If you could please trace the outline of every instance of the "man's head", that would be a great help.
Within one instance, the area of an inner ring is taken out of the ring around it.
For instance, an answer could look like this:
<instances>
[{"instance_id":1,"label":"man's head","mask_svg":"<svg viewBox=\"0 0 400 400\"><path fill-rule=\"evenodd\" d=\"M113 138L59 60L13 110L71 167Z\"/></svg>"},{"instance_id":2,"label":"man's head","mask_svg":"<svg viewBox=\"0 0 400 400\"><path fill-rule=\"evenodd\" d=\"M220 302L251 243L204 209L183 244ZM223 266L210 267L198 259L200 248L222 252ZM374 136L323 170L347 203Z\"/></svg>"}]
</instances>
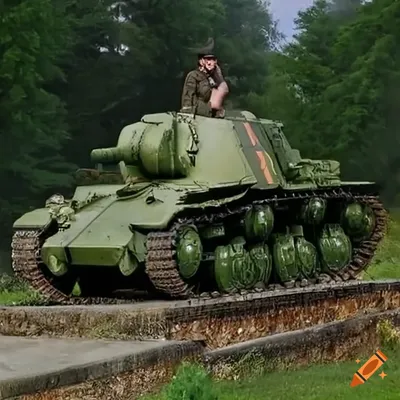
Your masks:
<instances>
[{"instance_id":1,"label":"man's head","mask_svg":"<svg viewBox=\"0 0 400 400\"><path fill-rule=\"evenodd\" d=\"M209 72L212 72L216 67L217 63L217 59L214 55L210 54L205 54L207 55L199 55L199 64Z\"/></svg>"},{"instance_id":2,"label":"man's head","mask_svg":"<svg viewBox=\"0 0 400 400\"><path fill-rule=\"evenodd\" d=\"M207 44L202 47L203 48L193 49L193 52L197 53L198 59L198 64L202 67L209 72L211 72L215 69L217 64L217 60L215 54L214 43L214 39L210 37L208 40Z\"/></svg>"}]
</instances>

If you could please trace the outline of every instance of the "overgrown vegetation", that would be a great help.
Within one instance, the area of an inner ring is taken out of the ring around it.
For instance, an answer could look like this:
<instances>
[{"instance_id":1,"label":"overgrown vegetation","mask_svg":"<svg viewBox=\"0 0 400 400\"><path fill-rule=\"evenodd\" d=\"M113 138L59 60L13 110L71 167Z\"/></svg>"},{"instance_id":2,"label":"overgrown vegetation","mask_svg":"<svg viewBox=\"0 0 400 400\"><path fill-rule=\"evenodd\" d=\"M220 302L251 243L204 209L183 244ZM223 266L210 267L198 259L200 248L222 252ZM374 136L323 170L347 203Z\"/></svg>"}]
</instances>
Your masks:
<instances>
[{"instance_id":1,"label":"overgrown vegetation","mask_svg":"<svg viewBox=\"0 0 400 400\"><path fill-rule=\"evenodd\" d=\"M400 347L400 328L395 326L391 321L387 320L383 320L378 323L377 328L377 333L379 337L381 345L386 349L394 350Z\"/></svg>"},{"instance_id":2,"label":"overgrown vegetation","mask_svg":"<svg viewBox=\"0 0 400 400\"><path fill-rule=\"evenodd\" d=\"M196 364L184 363L179 368L171 383L167 385L160 395L160 399L171 400L216 400L219 398L216 393L211 377L201 365Z\"/></svg>"},{"instance_id":3,"label":"overgrown vegetation","mask_svg":"<svg viewBox=\"0 0 400 400\"><path fill-rule=\"evenodd\" d=\"M278 358L266 359L258 349L254 349L249 351L240 358L235 357L234 360L223 361L217 364L213 365L213 377L219 380L233 380L235 381L244 379L250 376L254 378L262 376L268 372L279 370L287 370L293 368L293 362L290 358L282 359Z\"/></svg>"},{"instance_id":4,"label":"overgrown vegetation","mask_svg":"<svg viewBox=\"0 0 400 400\"><path fill-rule=\"evenodd\" d=\"M370 268L364 274L364 279L400 279L400 210L396 209L390 210L390 217L387 236L382 242Z\"/></svg>"},{"instance_id":5,"label":"overgrown vegetation","mask_svg":"<svg viewBox=\"0 0 400 400\"><path fill-rule=\"evenodd\" d=\"M19 279L12 277L8 275L0 275L0 304L5 305L28 305L43 305L47 303L45 301L40 294L35 291L28 285L24 282Z\"/></svg>"},{"instance_id":6,"label":"overgrown vegetation","mask_svg":"<svg viewBox=\"0 0 400 400\"><path fill-rule=\"evenodd\" d=\"M350 382L354 374L361 366L354 361L344 362L325 365L314 365L304 368L300 368L284 371L278 371L266 374L250 374L247 378L234 381L211 381L204 368L187 364L180 368L172 381L160 394L146 397L146 400L187 400L191 399L214 400L263 400L270 398L277 400L317 400L331 398L335 398L343 400L377 400L381 399L394 400L398 398L398 382L400 378L400 347L398 343L395 347L383 347L382 350L388 358L387 362L363 385L356 388L350 388ZM383 381L379 374L383 370L387 375ZM362 358L362 362L368 361L369 355ZM386 322L387 327L391 324Z\"/></svg>"}]
</instances>

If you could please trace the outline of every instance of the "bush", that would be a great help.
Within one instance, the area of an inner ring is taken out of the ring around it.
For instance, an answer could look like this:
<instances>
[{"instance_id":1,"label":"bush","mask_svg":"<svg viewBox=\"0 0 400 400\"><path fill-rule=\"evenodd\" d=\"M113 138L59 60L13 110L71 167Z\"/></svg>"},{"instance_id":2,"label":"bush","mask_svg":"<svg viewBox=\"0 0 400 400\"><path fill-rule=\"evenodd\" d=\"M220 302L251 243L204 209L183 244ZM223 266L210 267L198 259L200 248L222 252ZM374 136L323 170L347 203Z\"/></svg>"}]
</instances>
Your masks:
<instances>
[{"instance_id":1,"label":"bush","mask_svg":"<svg viewBox=\"0 0 400 400\"><path fill-rule=\"evenodd\" d=\"M400 330L394 326L392 322L388 320L383 320L378 323L377 328L377 332L380 339L381 345L385 348L392 349L397 349L400 345Z\"/></svg>"},{"instance_id":2,"label":"bush","mask_svg":"<svg viewBox=\"0 0 400 400\"><path fill-rule=\"evenodd\" d=\"M165 390L165 398L168 400L214 400L218 399L214 391L212 380L204 368L199 365L183 363L180 367L177 372L172 381Z\"/></svg>"}]
</instances>

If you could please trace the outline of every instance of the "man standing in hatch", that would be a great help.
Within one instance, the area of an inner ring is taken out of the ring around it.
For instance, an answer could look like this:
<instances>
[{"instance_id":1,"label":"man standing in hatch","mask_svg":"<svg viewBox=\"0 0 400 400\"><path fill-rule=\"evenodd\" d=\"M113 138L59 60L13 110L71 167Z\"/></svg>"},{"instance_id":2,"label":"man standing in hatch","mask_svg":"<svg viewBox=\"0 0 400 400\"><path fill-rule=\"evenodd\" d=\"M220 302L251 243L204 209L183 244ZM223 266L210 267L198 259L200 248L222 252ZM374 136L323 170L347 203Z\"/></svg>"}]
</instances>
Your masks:
<instances>
[{"instance_id":1,"label":"man standing in hatch","mask_svg":"<svg viewBox=\"0 0 400 400\"><path fill-rule=\"evenodd\" d=\"M183 87L181 103L181 112L186 113L191 113L207 117L212 117L223 118L225 114L223 107L223 101L229 91L228 86L224 79L216 58L213 52L214 46L214 41L211 37L204 48L197 51L198 61L198 68L188 73Z\"/></svg>"}]
</instances>

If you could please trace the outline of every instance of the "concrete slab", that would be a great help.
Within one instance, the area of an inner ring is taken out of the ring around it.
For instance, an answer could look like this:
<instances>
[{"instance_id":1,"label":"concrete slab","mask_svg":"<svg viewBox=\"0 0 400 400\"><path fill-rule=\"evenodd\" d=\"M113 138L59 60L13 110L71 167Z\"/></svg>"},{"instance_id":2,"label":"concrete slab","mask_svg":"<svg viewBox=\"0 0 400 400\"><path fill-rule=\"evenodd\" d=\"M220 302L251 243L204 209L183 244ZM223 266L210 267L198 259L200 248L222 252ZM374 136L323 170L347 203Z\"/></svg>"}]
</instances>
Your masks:
<instances>
[{"instance_id":1,"label":"concrete slab","mask_svg":"<svg viewBox=\"0 0 400 400\"><path fill-rule=\"evenodd\" d=\"M66 385L70 385L83 382L89 379L98 379L129 371L136 368L143 367L167 360L179 360L187 356L198 354L203 351L203 347L200 343L158 340L135 341L116 341L94 340L35 338L28 338L0 336L0 399L31 393Z\"/></svg>"}]
</instances>

